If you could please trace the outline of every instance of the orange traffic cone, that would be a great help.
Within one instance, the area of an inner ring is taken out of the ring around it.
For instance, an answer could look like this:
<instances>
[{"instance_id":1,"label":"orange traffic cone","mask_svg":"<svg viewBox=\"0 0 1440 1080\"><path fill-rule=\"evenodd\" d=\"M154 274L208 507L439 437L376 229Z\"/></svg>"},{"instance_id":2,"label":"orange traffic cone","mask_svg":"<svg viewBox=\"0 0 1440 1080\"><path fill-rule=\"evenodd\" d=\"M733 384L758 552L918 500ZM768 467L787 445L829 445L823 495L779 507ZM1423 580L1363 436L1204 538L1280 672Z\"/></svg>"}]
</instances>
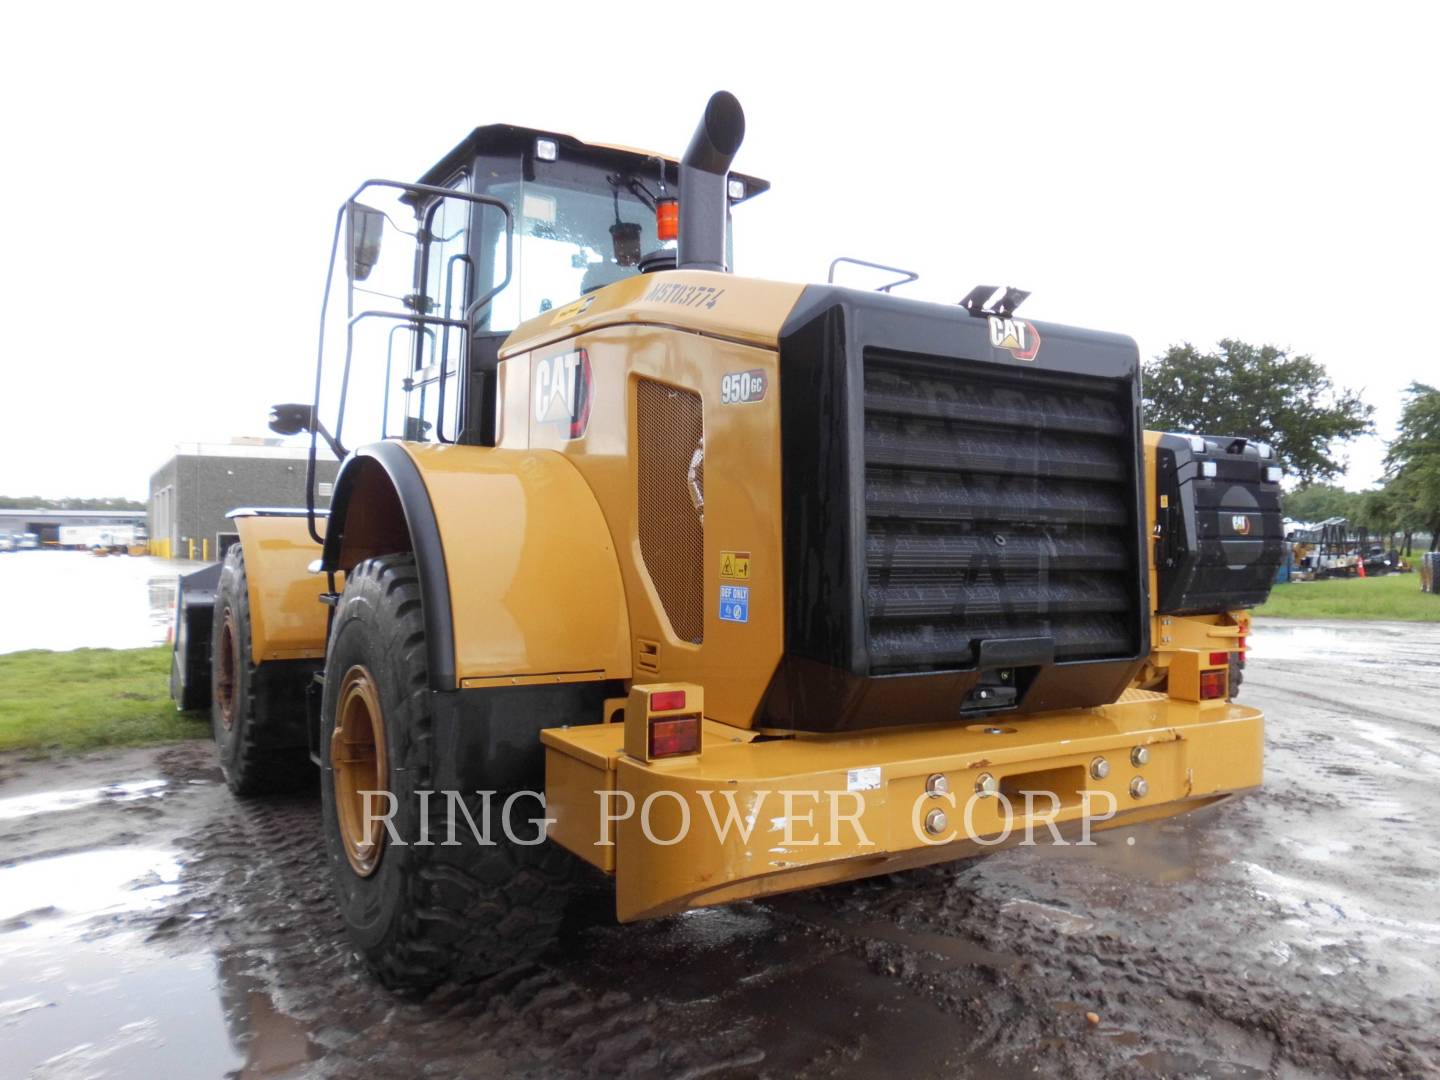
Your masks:
<instances>
[{"instance_id":1,"label":"orange traffic cone","mask_svg":"<svg viewBox=\"0 0 1440 1080\"><path fill-rule=\"evenodd\" d=\"M1363 559L1362 559L1357 562L1357 574L1361 579L1366 577L1365 569Z\"/></svg>"}]
</instances>

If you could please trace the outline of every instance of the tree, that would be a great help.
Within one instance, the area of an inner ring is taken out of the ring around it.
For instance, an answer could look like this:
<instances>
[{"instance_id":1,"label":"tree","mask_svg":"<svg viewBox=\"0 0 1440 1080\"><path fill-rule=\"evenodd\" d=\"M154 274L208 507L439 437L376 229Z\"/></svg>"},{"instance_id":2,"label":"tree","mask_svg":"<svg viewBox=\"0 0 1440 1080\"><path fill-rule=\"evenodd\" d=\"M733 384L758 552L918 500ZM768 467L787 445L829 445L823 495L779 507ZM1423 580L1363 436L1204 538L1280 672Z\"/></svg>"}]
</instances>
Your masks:
<instances>
[{"instance_id":1,"label":"tree","mask_svg":"<svg viewBox=\"0 0 1440 1080\"><path fill-rule=\"evenodd\" d=\"M1300 522L1314 523L1334 517L1352 518L1356 516L1362 496L1358 493L1350 492L1331 484L1316 483L1298 488L1282 495L1282 509L1285 516Z\"/></svg>"},{"instance_id":2,"label":"tree","mask_svg":"<svg viewBox=\"0 0 1440 1080\"><path fill-rule=\"evenodd\" d=\"M1258 347L1233 339L1223 339L1215 352L1202 352L1190 343L1170 347L1165 354L1144 365L1146 425L1153 429L1255 438L1270 443L1287 474L1305 484L1336 477L1344 470L1335 457L1334 446L1373 430L1373 407L1363 402L1356 391L1336 389L1322 365L1305 355L1293 355L1272 345Z\"/></svg>"},{"instance_id":3,"label":"tree","mask_svg":"<svg viewBox=\"0 0 1440 1080\"><path fill-rule=\"evenodd\" d=\"M1402 492L1398 491L1392 483L1381 488L1364 492L1358 496L1356 510L1352 518L1369 534L1384 539L1387 550L1395 548L1395 534L1402 528L1406 503Z\"/></svg>"},{"instance_id":4,"label":"tree","mask_svg":"<svg viewBox=\"0 0 1440 1080\"><path fill-rule=\"evenodd\" d=\"M1386 464L1391 479L1389 484L1409 507L1409 516L1415 525L1431 533L1431 551L1440 543L1440 391L1428 385L1416 382L1408 387L1397 436L1388 449Z\"/></svg>"}]
</instances>

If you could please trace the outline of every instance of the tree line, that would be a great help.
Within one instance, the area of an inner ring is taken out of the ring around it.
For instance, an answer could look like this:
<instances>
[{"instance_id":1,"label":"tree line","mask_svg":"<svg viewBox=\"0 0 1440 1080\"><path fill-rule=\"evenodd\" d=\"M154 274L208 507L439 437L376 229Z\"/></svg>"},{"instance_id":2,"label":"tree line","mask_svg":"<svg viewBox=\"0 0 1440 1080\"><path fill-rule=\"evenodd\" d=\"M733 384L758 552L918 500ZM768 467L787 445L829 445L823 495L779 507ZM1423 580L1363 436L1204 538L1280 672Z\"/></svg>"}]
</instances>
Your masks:
<instances>
[{"instance_id":1,"label":"tree line","mask_svg":"<svg viewBox=\"0 0 1440 1080\"><path fill-rule=\"evenodd\" d=\"M1374 430L1373 409L1357 391L1336 387L1323 367L1311 357L1268 345L1258 347L1236 339L1224 339L1210 352L1188 344L1175 345L1144 365L1146 425L1152 429L1254 437L1270 444L1287 475L1299 483L1282 497L1286 516L1310 522L1341 516L1394 544L1398 536L1407 552L1415 535L1429 534L1432 551L1440 541L1440 389L1415 381L1407 388L1399 429L1388 445L1384 474L1375 490L1348 492L1332 482L1344 472L1338 453L1345 443Z\"/></svg>"},{"instance_id":2,"label":"tree line","mask_svg":"<svg viewBox=\"0 0 1440 1080\"><path fill-rule=\"evenodd\" d=\"M0 510L34 509L55 510L146 510L146 504L135 500L120 498L79 498L71 497L55 499L32 496L0 496Z\"/></svg>"}]
</instances>

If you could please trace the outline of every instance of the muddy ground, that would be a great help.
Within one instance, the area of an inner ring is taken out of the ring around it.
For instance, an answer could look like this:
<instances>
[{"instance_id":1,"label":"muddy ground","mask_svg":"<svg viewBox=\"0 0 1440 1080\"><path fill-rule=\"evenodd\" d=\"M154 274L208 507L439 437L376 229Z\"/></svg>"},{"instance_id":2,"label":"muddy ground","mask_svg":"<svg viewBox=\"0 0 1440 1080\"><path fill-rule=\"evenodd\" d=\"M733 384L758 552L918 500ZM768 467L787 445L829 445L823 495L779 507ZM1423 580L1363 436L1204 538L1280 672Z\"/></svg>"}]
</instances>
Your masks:
<instances>
[{"instance_id":1,"label":"muddy ground","mask_svg":"<svg viewBox=\"0 0 1440 1080\"><path fill-rule=\"evenodd\" d=\"M1098 847L1015 849L961 864L625 927L613 926L602 890L579 900L562 940L541 962L416 1002L382 992L351 958L328 896L315 797L239 803L225 792L206 743L41 763L0 760L0 1076L653 1076L1412 1076L1440 1074L1440 710L1440 626L1269 624L1259 631L1242 698L1268 712L1265 790L1178 820L1097 834Z\"/></svg>"}]
</instances>

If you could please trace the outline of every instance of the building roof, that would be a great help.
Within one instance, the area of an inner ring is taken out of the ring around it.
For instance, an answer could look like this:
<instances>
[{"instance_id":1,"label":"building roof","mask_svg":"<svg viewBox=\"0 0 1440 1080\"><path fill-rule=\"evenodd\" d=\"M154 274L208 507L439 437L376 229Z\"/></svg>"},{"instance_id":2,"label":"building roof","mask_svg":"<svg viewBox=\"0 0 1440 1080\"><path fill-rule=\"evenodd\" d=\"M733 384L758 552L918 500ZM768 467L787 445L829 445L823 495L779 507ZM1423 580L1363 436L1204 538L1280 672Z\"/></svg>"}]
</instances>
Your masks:
<instances>
[{"instance_id":1,"label":"building roof","mask_svg":"<svg viewBox=\"0 0 1440 1080\"><path fill-rule=\"evenodd\" d=\"M176 444L174 457L198 457L306 460L310 451L308 445L289 445L257 442L206 443L194 442Z\"/></svg>"}]
</instances>

